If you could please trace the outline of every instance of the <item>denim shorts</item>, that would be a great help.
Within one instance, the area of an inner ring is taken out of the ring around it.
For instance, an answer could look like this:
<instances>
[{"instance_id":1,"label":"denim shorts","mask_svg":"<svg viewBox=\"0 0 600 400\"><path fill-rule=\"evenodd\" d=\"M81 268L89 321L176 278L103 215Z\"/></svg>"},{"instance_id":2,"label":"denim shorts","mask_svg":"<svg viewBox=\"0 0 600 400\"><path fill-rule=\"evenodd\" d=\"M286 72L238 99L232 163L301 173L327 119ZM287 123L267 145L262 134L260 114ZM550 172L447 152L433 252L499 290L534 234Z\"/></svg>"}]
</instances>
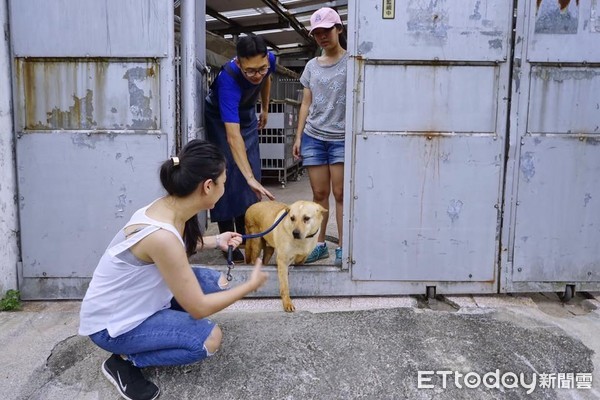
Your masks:
<instances>
[{"instance_id":1,"label":"denim shorts","mask_svg":"<svg viewBox=\"0 0 600 400\"><path fill-rule=\"evenodd\" d=\"M305 133L303 133L301 141L301 147L300 151L302 159L302 166L309 166L330 165L338 163L344 163L344 147L345 141L326 141L309 136Z\"/></svg>"},{"instance_id":2,"label":"denim shorts","mask_svg":"<svg viewBox=\"0 0 600 400\"><path fill-rule=\"evenodd\" d=\"M196 362L202 360L210 355L203 344L217 324L207 318L195 319L182 309L173 298L170 308L158 311L133 329L114 338L110 337L106 329L95 333L89 336L93 342L101 348L111 353L125 355L137 367L182 365ZM212 269L194 267L193 270L204 293L208 294L224 290L218 284L221 273Z\"/></svg>"}]
</instances>

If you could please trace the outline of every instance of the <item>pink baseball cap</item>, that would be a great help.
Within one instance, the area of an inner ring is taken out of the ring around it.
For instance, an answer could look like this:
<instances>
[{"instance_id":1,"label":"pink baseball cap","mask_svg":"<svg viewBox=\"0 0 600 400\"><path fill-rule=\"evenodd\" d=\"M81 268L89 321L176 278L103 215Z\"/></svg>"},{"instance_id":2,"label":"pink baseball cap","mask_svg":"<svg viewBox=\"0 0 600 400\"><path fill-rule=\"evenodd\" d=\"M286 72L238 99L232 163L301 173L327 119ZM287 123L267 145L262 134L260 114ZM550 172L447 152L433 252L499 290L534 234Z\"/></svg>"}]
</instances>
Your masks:
<instances>
[{"instance_id":1,"label":"pink baseball cap","mask_svg":"<svg viewBox=\"0 0 600 400\"><path fill-rule=\"evenodd\" d=\"M310 24L311 28L309 33L312 33L315 29L320 28L330 28L337 24L342 25L341 19L337 12L331 8L327 7L323 7L313 13L310 19Z\"/></svg>"}]
</instances>

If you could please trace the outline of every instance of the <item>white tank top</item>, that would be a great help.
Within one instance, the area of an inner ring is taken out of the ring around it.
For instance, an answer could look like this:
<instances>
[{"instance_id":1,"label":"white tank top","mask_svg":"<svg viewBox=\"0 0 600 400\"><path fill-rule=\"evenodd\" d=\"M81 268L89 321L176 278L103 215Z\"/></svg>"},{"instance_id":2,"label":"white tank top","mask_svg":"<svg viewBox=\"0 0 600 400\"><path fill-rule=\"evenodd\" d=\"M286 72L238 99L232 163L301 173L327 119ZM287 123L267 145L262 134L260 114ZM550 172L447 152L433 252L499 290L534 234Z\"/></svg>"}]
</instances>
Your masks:
<instances>
[{"instance_id":1,"label":"white tank top","mask_svg":"<svg viewBox=\"0 0 600 400\"><path fill-rule=\"evenodd\" d=\"M135 265L122 260L117 256L130 248L148 235L160 229L164 229L173 233L185 248L185 245L179 233L172 225L154 220L145 215L151 204L136 211L124 228L114 237L109 246L101 258L95 271L81 306L79 334L87 336L107 328L110 337L115 337L131 330L140 324L147 318L158 311L169 307L173 295L169 289L155 264ZM124 229L129 226L138 224L147 225L143 229L127 238L124 233Z\"/></svg>"}]
</instances>

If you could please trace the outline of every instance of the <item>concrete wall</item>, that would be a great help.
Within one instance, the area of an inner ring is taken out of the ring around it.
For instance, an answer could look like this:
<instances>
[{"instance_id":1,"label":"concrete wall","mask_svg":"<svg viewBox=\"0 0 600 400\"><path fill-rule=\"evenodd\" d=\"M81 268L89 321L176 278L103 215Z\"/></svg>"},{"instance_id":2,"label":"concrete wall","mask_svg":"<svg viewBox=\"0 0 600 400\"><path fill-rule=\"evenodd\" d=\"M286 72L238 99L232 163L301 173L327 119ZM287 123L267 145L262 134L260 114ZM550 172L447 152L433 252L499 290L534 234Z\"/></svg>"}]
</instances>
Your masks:
<instances>
[{"instance_id":1,"label":"concrete wall","mask_svg":"<svg viewBox=\"0 0 600 400\"><path fill-rule=\"evenodd\" d=\"M18 243L18 219L14 148L14 138L12 114L9 41L9 32L7 6L6 1L0 1L0 23L2 28L0 46L0 238L3 238L0 242L0 298L8 289L17 289L17 270L16 265L19 258Z\"/></svg>"}]
</instances>

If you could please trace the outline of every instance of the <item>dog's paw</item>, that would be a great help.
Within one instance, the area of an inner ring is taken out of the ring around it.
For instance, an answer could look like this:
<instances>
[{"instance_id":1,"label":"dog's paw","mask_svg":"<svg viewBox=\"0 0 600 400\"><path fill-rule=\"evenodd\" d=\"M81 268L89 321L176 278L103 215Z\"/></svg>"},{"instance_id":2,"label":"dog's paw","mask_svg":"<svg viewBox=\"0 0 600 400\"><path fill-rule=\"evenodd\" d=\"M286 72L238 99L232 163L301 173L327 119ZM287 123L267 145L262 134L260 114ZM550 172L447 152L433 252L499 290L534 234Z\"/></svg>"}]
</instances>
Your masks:
<instances>
[{"instance_id":1,"label":"dog's paw","mask_svg":"<svg viewBox=\"0 0 600 400\"><path fill-rule=\"evenodd\" d=\"M295 310L295 308L291 300L284 300L283 303L283 307L285 312L294 312Z\"/></svg>"}]
</instances>

